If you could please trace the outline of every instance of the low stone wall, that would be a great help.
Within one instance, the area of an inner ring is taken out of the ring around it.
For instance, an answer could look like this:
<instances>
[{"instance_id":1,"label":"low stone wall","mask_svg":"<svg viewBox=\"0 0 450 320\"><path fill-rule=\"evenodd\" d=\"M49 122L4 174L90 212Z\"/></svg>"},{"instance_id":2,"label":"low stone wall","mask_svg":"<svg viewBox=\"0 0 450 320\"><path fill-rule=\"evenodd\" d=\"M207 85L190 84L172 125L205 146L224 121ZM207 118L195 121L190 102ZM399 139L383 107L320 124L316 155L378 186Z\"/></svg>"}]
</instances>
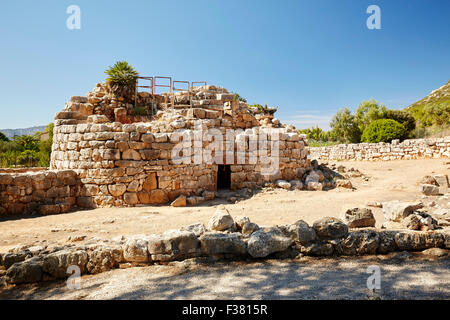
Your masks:
<instances>
[{"instance_id":1,"label":"low stone wall","mask_svg":"<svg viewBox=\"0 0 450 320\"><path fill-rule=\"evenodd\" d=\"M360 160L374 161L383 160L381 161L408 159L437 158L446 158L450 157L450 137L443 138L423 139L413 139L405 140L400 143L397 139L390 143L370 143L348 144L343 144L326 147L313 147L309 148L310 152L310 158L320 160L353 160L362 161Z\"/></svg>"},{"instance_id":2,"label":"low stone wall","mask_svg":"<svg viewBox=\"0 0 450 320\"><path fill-rule=\"evenodd\" d=\"M78 266L80 274L95 274L117 268L122 268L189 259L205 259L212 262L221 259L243 260L268 258L291 259L304 255L313 256L353 256L377 254L385 254L396 251L419 251L431 248L441 248L446 255L450 246L450 233L448 229L430 232L403 230L378 230L373 228L351 229L338 218L324 218L316 222L311 226L300 220L293 224L274 227L260 227L245 217L232 218L225 208L219 208L209 222L207 227L199 223L176 230L171 230L159 235L144 235L124 237L102 241L95 239L81 245L72 244L41 247L37 246L22 246L0 256L0 269L4 269L0 283L20 284L68 277Z\"/></svg>"},{"instance_id":3,"label":"low stone wall","mask_svg":"<svg viewBox=\"0 0 450 320\"><path fill-rule=\"evenodd\" d=\"M76 173L71 170L51 170L21 173L20 174L13 170L8 173L0 172L0 216L5 215L13 215L38 213L44 215L68 212L75 203L76 199L81 189L79 181Z\"/></svg>"}]
</instances>

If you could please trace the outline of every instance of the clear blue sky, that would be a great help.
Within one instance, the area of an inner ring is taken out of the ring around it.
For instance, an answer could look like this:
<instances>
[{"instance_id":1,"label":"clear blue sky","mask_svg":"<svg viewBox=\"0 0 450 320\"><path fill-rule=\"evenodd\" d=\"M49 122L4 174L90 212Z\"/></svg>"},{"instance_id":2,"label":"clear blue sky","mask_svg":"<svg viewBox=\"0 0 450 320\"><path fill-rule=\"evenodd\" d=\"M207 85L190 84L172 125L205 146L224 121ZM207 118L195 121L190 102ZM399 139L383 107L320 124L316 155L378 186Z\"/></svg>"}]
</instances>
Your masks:
<instances>
[{"instance_id":1,"label":"clear blue sky","mask_svg":"<svg viewBox=\"0 0 450 320\"><path fill-rule=\"evenodd\" d=\"M248 102L279 106L278 117L301 128L317 124L326 128L330 118L339 108L347 106L354 110L361 100L373 98L393 108L402 108L425 96L432 90L446 83L450 78L450 0L370 0L252 1L248 0L136 1L77 0L31 1L2 1L0 8L0 128L16 128L48 124L72 95L84 95L105 78L104 69L118 60L127 60L144 75L169 75L178 80L202 80L225 87L247 98ZM381 8L381 30L370 30L366 28L367 6L375 4ZM74 4L81 8L81 30L66 29L67 7Z\"/></svg>"}]
</instances>

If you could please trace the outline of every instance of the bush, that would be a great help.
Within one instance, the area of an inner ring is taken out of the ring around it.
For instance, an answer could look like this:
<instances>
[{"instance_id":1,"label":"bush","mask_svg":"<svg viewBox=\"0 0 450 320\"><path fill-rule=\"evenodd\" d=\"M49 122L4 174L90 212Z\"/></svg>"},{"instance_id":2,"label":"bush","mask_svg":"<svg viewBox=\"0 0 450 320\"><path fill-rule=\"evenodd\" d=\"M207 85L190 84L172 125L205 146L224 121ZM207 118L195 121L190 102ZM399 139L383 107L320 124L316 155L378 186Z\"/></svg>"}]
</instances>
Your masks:
<instances>
[{"instance_id":1,"label":"bush","mask_svg":"<svg viewBox=\"0 0 450 320\"><path fill-rule=\"evenodd\" d=\"M364 131L361 138L362 142L369 142L373 143L382 142L390 142L394 139L398 139L403 140L407 135L407 131L403 125L396 121L391 119L380 119L372 122Z\"/></svg>"}]
</instances>

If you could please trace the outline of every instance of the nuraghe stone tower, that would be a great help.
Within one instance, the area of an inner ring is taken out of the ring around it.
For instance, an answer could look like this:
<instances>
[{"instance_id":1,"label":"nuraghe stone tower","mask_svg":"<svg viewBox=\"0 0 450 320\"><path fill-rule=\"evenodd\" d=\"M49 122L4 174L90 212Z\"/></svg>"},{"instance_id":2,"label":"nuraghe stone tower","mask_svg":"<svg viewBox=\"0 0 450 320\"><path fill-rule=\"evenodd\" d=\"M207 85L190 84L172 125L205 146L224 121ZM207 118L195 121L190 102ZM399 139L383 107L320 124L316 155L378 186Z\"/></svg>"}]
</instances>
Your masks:
<instances>
[{"instance_id":1,"label":"nuraghe stone tower","mask_svg":"<svg viewBox=\"0 0 450 320\"><path fill-rule=\"evenodd\" d=\"M157 94L139 92L133 97L115 97L107 83L100 83L84 97L72 97L63 110L56 115L51 161L51 170L74 170L79 180L79 187L73 199L79 207L113 206L133 206L139 204L165 204L182 195L186 196L188 204L196 204L213 198L218 188L225 187L233 190L243 188L256 188L279 179L300 181L311 168L304 137L295 133L292 126L282 124L270 114L236 100L234 95L223 88L207 85L173 93Z\"/></svg>"}]
</instances>

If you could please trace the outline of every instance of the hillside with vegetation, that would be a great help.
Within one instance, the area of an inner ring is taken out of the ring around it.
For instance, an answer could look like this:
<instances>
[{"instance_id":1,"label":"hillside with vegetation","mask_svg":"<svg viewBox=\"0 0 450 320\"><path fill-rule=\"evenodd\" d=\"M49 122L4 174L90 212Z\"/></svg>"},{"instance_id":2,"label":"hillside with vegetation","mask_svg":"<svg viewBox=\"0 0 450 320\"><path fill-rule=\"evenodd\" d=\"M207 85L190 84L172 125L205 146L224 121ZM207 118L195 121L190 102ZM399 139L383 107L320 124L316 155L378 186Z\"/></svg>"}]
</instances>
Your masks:
<instances>
[{"instance_id":1,"label":"hillside with vegetation","mask_svg":"<svg viewBox=\"0 0 450 320\"><path fill-rule=\"evenodd\" d=\"M46 127L44 127L44 132L48 133L47 139L41 140L42 132L38 131L31 135L27 134L23 135L16 135L11 139L4 134L0 132L0 167L6 168L27 167L48 167L50 162L50 157L53 138L53 122Z\"/></svg>"},{"instance_id":2,"label":"hillside with vegetation","mask_svg":"<svg viewBox=\"0 0 450 320\"><path fill-rule=\"evenodd\" d=\"M450 127L450 80L448 83L433 91L426 97L414 103L405 109L413 115L416 120L417 126L419 129L417 133L419 135L433 135L443 133L448 134Z\"/></svg>"},{"instance_id":3,"label":"hillside with vegetation","mask_svg":"<svg viewBox=\"0 0 450 320\"><path fill-rule=\"evenodd\" d=\"M45 130L45 126L34 126L34 127L15 129L0 129L0 132L4 134L7 137L11 139L15 136L29 135L33 135L37 132L42 132Z\"/></svg>"},{"instance_id":4,"label":"hillside with vegetation","mask_svg":"<svg viewBox=\"0 0 450 320\"><path fill-rule=\"evenodd\" d=\"M390 109L383 104L373 99L361 102L354 113L347 107L340 109L333 117L330 123L331 130L325 131L318 127L297 130L300 132L307 135L311 146L324 146L342 143L377 142L390 142L395 139L403 140L409 138L421 138L435 136L445 136L450 134L450 82L433 91L426 97L416 102L410 106L402 110L396 109Z\"/></svg>"}]
</instances>

